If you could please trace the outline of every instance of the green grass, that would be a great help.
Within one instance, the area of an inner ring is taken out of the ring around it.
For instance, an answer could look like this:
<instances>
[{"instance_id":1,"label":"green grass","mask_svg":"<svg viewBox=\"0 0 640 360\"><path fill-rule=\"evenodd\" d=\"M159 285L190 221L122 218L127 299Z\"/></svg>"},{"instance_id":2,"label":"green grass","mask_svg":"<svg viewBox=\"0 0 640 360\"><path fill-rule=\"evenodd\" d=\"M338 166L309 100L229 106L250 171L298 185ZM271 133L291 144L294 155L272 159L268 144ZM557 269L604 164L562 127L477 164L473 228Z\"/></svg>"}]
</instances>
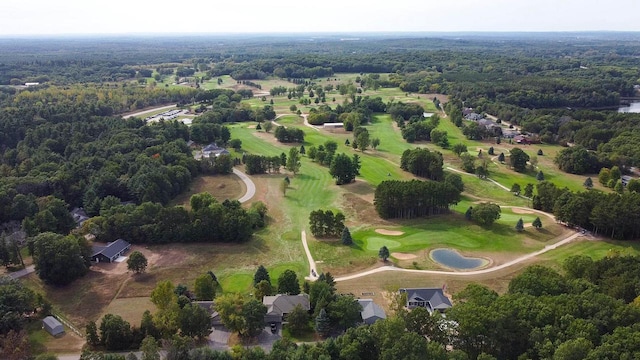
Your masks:
<instances>
[{"instance_id":1,"label":"green grass","mask_svg":"<svg viewBox=\"0 0 640 360\"><path fill-rule=\"evenodd\" d=\"M251 292L253 279L253 274L248 273L244 272L237 272L226 276L222 276L219 278L222 289L224 293L241 293L245 294Z\"/></svg>"},{"instance_id":2,"label":"green grass","mask_svg":"<svg viewBox=\"0 0 640 360\"><path fill-rule=\"evenodd\" d=\"M586 241L574 242L554 250L541 255L543 260L560 264L569 257L576 255L585 255L590 257L595 260L601 259L607 256L625 255L636 256L640 255L640 241L620 241L606 240Z\"/></svg>"}]
</instances>

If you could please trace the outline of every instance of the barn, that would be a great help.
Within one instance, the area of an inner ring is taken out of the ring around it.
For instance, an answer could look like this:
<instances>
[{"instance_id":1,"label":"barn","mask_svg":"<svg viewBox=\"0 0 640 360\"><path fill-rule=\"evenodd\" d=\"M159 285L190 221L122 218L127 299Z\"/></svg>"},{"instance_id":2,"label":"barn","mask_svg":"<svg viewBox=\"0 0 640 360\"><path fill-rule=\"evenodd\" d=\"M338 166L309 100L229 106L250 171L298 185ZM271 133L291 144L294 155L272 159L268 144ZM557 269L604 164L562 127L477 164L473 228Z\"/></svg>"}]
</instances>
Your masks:
<instances>
[{"instance_id":1,"label":"barn","mask_svg":"<svg viewBox=\"0 0 640 360\"><path fill-rule=\"evenodd\" d=\"M90 259L95 262L106 262L110 263L113 262L129 250L131 246L128 242L122 239L115 240L117 241L109 243L105 246L93 245L93 253Z\"/></svg>"}]
</instances>

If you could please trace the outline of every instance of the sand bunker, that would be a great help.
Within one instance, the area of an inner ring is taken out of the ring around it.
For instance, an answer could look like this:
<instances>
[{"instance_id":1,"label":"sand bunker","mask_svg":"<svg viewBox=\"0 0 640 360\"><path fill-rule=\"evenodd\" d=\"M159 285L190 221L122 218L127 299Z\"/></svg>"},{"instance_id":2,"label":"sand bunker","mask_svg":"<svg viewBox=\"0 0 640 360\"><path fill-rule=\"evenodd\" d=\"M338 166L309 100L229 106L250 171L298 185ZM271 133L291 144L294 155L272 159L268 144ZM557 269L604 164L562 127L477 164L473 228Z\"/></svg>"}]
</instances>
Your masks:
<instances>
[{"instance_id":1,"label":"sand bunker","mask_svg":"<svg viewBox=\"0 0 640 360\"><path fill-rule=\"evenodd\" d=\"M376 229L375 232L379 234L391 236L399 236L404 234L404 232L400 231L396 231L384 229Z\"/></svg>"},{"instance_id":2,"label":"sand bunker","mask_svg":"<svg viewBox=\"0 0 640 360\"><path fill-rule=\"evenodd\" d=\"M398 252L395 252L391 253L391 256L399 260L411 260L417 258L417 256L413 254L402 253Z\"/></svg>"},{"instance_id":3,"label":"sand bunker","mask_svg":"<svg viewBox=\"0 0 640 360\"><path fill-rule=\"evenodd\" d=\"M514 214L534 214L534 212L532 211L516 208L513 208L511 209Z\"/></svg>"}]
</instances>

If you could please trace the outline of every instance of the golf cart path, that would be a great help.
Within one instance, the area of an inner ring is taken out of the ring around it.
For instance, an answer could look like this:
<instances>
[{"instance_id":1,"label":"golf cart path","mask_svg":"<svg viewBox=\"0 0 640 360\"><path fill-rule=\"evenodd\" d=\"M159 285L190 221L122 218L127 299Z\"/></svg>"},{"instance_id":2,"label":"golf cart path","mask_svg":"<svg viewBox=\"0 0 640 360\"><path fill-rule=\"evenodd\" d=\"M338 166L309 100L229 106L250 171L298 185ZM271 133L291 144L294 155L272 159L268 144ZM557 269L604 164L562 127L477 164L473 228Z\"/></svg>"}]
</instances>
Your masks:
<instances>
[{"instance_id":1,"label":"golf cart path","mask_svg":"<svg viewBox=\"0 0 640 360\"><path fill-rule=\"evenodd\" d=\"M239 170L235 168L233 168L233 173L237 176L243 181L246 186L246 192L238 201L241 203L247 202L249 200L254 196L256 192L256 188L254 183L246 174Z\"/></svg>"},{"instance_id":2,"label":"golf cart path","mask_svg":"<svg viewBox=\"0 0 640 360\"><path fill-rule=\"evenodd\" d=\"M312 256L308 246L306 235L306 231L304 229L301 233L301 238L304 249L308 260L310 269L309 272L309 276L305 277L306 280L315 281L318 277L317 269L316 268L316 264Z\"/></svg>"},{"instance_id":3,"label":"golf cart path","mask_svg":"<svg viewBox=\"0 0 640 360\"><path fill-rule=\"evenodd\" d=\"M501 270L507 268L525 261L569 243L582 235L579 233L574 233L574 234L554 244L545 246L543 249L523 256L498 266L480 270L462 272L448 271L426 270L407 269L390 266L385 266L351 275L335 278L336 282L351 280L377 273L388 271L399 271L404 272L425 274L461 276L461 277L485 274Z\"/></svg>"}]
</instances>

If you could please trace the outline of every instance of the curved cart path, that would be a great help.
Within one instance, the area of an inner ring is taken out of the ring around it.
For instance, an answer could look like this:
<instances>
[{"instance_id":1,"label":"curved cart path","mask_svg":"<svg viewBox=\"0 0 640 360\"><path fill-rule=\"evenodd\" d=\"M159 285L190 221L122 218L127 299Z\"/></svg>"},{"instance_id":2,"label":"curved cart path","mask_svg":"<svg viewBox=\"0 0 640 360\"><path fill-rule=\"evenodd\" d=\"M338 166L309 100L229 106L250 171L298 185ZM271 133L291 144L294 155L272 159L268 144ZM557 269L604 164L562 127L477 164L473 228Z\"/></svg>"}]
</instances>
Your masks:
<instances>
[{"instance_id":1,"label":"curved cart path","mask_svg":"<svg viewBox=\"0 0 640 360\"><path fill-rule=\"evenodd\" d=\"M247 202L249 200L254 196L256 192L256 188L254 183L246 174L239 170L235 168L233 168L233 173L237 176L243 181L247 188L246 192L238 201L241 203Z\"/></svg>"},{"instance_id":2,"label":"curved cart path","mask_svg":"<svg viewBox=\"0 0 640 360\"><path fill-rule=\"evenodd\" d=\"M387 271L399 271L403 272L427 274L438 275L444 275L461 276L461 277L485 274L501 270L520 263L569 243L582 235L579 233L574 233L574 234L554 244L545 246L543 249L523 256L498 266L480 270L461 272L448 271L426 270L404 269L391 266L385 266L362 272L350 275L335 278L336 282L351 280L377 273Z\"/></svg>"}]
</instances>

